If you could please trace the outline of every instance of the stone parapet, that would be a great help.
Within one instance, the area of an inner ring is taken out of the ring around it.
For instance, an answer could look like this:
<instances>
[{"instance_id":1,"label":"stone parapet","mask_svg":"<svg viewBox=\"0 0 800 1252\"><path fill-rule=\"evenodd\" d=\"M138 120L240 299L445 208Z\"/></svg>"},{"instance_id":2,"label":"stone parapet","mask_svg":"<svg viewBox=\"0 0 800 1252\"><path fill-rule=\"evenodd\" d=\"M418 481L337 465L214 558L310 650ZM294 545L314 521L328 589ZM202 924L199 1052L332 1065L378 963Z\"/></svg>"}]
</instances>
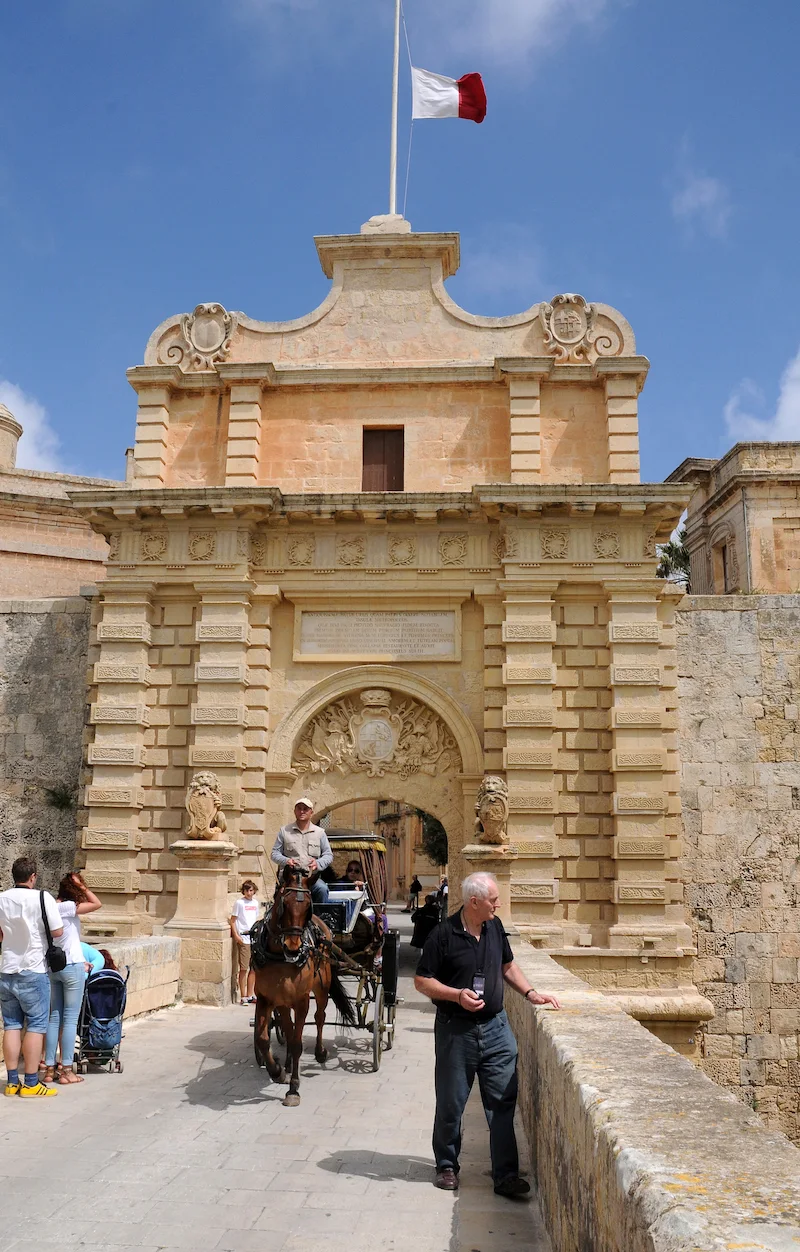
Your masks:
<instances>
[{"instance_id":1,"label":"stone parapet","mask_svg":"<svg viewBox=\"0 0 800 1252\"><path fill-rule=\"evenodd\" d=\"M554 1252L680 1252L709 1252L732 1247L781 1252L800 1240L800 1155L784 1136L765 1127L759 1118L630 1018L621 1007L561 968L550 957L519 945L515 958L535 988L558 996L562 1011L534 1010L513 992L506 995L506 1008L519 1044L522 1117L529 1137L543 1215Z\"/></svg>"},{"instance_id":2,"label":"stone parapet","mask_svg":"<svg viewBox=\"0 0 800 1252\"><path fill-rule=\"evenodd\" d=\"M174 1004L178 998L181 952L181 939L162 935L132 939L108 941L104 946L122 972L126 966L130 969L126 1018L132 1018Z\"/></svg>"}]
</instances>

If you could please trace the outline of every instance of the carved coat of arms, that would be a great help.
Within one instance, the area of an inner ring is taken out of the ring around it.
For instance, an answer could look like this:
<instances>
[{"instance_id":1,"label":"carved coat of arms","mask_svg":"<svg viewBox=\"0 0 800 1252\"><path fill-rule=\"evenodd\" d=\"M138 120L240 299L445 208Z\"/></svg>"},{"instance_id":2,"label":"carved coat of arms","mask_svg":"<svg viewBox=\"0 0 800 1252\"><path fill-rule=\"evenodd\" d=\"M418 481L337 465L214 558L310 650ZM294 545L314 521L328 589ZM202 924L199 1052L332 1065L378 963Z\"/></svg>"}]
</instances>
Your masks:
<instances>
[{"instance_id":1,"label":"carved coat of arms","mask_svg":"<svg viewBox=\"0 0 800 1252\"><path fill-rule=\"evenodd\" d=\"M385 689L370 688L360 691L357 704L354 697L345 697L328 706L307 725L295 750L292 768L301 774L338 772L343 775L356 772L366 773L370 777L382 777L388 773L396 773L404 778L420 773L435 775L459 764L459 754L455 740L443 723L431 709L413 699L404 699Z\"/></svg>"}]
</instances>

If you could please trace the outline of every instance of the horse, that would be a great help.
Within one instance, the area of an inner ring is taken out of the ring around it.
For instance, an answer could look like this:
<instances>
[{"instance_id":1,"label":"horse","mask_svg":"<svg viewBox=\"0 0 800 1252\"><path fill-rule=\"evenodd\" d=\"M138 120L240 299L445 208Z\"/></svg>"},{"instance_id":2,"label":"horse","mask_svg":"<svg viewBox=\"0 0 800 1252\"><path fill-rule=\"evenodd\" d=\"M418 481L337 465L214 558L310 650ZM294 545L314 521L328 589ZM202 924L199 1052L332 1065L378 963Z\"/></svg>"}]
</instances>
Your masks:
<instances>
[{"instance_id":1,"label":"horse","mask_svg":"<svg viewBox=\"0 0 800 1252\"><path fill-rule=\"evenodd\" d=\"M289 1089L283 1101L284 1106L299 1106L299 1065L302 1052L302 1034L309 1009L310 996L313 991L316 1005L315 1018L317 1033L315 1060L323 1065L328 1056L322 1037L328 999L332 999L346 1025L355 1025L356 1019L353 1004L332 963L331 931L318 918L311 922L312 898L307 871L286 865L276 889L272 908L254 936L253 951L255 972L256 1010L254 1034L254 1050L258 1065L266 1068L275 1083L289 1081ZM269 1036L274 1012L281 1026L286 1042L286 1073L272 1053Z\"/></svg>"}]
</instances>

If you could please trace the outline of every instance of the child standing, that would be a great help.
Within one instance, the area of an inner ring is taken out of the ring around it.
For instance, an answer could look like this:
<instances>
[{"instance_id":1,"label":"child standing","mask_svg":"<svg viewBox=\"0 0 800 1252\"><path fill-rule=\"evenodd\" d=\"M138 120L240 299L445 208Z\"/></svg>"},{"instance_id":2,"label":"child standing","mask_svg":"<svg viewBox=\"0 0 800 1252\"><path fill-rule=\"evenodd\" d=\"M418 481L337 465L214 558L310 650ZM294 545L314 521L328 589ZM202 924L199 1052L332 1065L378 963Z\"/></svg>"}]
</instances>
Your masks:
<instances>
[{"instance_id":1,"label":"child standing","mask_svg":"<svg viewBox=\"0 0 800 1252\"><path fill-rule=\"evenodd\" d=\"M255 973L250 968L251 941L249 931L258 919L260 905L256 897L257 885L251 880L245 880L241 887L242 898L236 901L233 913L230 918L231 933L235 944L236 958L238 962L238 981L241 1006L254 1002Z\"/></svg>"}]
</instances>

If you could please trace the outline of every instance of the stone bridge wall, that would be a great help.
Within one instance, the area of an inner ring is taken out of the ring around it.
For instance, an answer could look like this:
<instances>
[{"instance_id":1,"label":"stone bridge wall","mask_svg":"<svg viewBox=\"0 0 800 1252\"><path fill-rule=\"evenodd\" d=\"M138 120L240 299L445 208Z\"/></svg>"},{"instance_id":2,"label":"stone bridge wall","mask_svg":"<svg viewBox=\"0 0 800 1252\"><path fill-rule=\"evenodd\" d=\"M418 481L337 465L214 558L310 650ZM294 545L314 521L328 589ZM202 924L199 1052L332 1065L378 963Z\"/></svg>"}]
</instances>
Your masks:
<instances>
[{"instance_id":1,"label":"stone bridge wall","mask_svg":"<svg viewBox=\"0 0 800 1252\"><path fill-rule=\"evenodd\" d=\"M797 976L800 953L800 721L800 596L742 596L686 597L678 612L679 703L683 818L685 838L683 876L698 947L693 980L717 1011L702 1034L702 1067L711 1078L739 1094L771 1124L800 1141L800 983Z\"/></svg>"},{"instance_id":2,"label":"stone bridge wall","mask_svg":"<svg viewBox=\"0 0 800 1252\"><path fill-rule=\"evenodd\" d=\"M521 1109L531 1147L542 1210L554 1252L700 1252L728 1248L781 1252L800 1243L800 1152L780 1133L766 1128L753 1112L704 1076L697 1068L647 1031L609 998L590 988L543 953L518 942L515 956L535 988L558 995L562 1011L536 1010L509 991L505 1004L520 1047Z\"/></svg>"},{"instance_id":3,"label":"stone bridge wall","mask_svg":"<svg viewBox=\"0 0 800 1252\"><path fill-rule=\"evenodd\" d=\"M61 875L73 866L76 843L76 808L61 810L48 805L45 788L65 788L77 797L83 753L90 605L86 598L0 601L0 809L3 821L0 830L0 884L10 885L11 863L23 852L34 856L39 864L41 886L54 889Z\"/></svg>"}]
</instances>

